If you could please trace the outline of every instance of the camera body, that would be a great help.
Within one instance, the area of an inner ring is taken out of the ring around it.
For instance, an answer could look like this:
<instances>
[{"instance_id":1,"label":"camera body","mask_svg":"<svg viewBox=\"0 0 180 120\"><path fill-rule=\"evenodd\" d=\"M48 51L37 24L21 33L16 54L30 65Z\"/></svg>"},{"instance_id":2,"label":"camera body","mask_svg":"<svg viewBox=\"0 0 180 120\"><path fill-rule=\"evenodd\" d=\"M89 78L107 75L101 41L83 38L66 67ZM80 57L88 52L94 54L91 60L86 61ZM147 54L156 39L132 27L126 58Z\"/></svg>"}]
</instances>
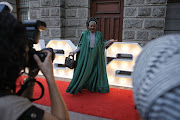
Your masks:
<instances>
[{"instance_id":1,"label":"camera body","mask_svg":"<svg viewBox=\"0 0 180 120\"><path fill-rule=\"evenodd\" d=\"M46 53L42 52L42 50L49 50L52 54L52 61L53 61L55 57L55 53L54 53L52 48L45 48L40 51L36 51L33 47L33 44L37 44L39 42L40 32L41 31L47 30L46 29L46 23L42 21L36 20L26 20L28 21L24 21L23 24L25 25L27 32L28 38L29 54L28 52L29 56L29 62L28 60L27 66L29 69L33 69L38 68L37 64L34 59L33 56L35 54L37 54L42 62L43 62L46 56Z\"/></svg>"},{"instance_id":2,"label":"camera body","mask_svg":"<svg viewBox=\"0 0 180 120\"><path fill-rule=\"evenodd\" d=\"M36 44L39 42L40 32L41 31L47 30L46 29L46 23L42 21L38 20L25 20L23 23L25 26L28 33L28 39L31 43L31 45Z\"/></svg>"}]
</instances>

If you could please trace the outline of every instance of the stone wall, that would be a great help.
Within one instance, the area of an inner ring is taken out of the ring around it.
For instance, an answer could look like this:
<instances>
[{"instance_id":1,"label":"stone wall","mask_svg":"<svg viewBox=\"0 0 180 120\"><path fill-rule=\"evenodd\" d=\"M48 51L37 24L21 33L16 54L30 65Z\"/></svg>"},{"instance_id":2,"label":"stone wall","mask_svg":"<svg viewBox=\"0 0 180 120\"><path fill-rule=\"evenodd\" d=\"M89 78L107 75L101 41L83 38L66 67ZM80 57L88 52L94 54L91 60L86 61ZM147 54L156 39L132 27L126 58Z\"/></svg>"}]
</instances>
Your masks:
<instances>
[{"instance_id":1,"label":"stone wall","mask_svg":"<svg viewBox=\"0 0 180 120\"><path fill-rule=\"evenodd\" d=\"M87 0L30 0L30 19L37 19L46 22L47 26L47 30L42 32L41 37L41 39L45 39L46 43L51 39L67 39L71 40L74 44L77 44L78 43L81 32L86 29L85 23L88 17L89 11L89 1Z\"/></svg>"},{"instance_id":2,"label":"stone wall","mask_svg":"<svg viewBox=\"0 0 180 120\"><path fill-rule=\"evenodd\" d=\"M90 15L90 0L30 0L30 19L39 19L47 23L47 30L42 32L41 38L46 40L46 44L50 39L68 39L72 41L76 46L78 42L82 31L87 29L85 24L87 19ZM124 11L122 41L125 42L136 42L141 44L142 46L153 39L163 35L164 34L166 10L167 0L124 0Z\"/></svg>"},{"instance_id":3,"label":"stone wall","mask_svg":"<svg viewBox=\"0 0 180 120\"><path fill-rule=\"evenodd\" d=\"M66 0L65 5L65 14L66 12L65 17L66 22L65 25L65 38L71 40L76 46L78 42L82 31L86 30L86 22L90 12L89 11L89 0Z\"/></svg>"},{"instance_id":4,"label":"stone wall","mask_svg":"<svg viewBox=\"0 0 180 120\"><path fill-rule=\"evenodd\" d=\"M149 41L163 35L164 33L165 24L165 20L166 10L167 0L125 0L124 3L124 11L123 30L123 42L135 42L139 43L143 46L145 44Z\"/></svg>"},{"instance_id":5,"label":"stone wall","mask_svg":"<svg viewBox=\"0 0 180 120\"><path fill-rule=\"evenodd\" d=\"M30 0L30 19L41 20L45 22L46 22L47 26L47 30L46 31L42 31L41 35L41 39L44 39L46 43L50 40L55 39L59 39L64 37L64 33L65 23L65 7L64 9L65 4L64 1L66 0Z\"/></svg>"}]
</instances>

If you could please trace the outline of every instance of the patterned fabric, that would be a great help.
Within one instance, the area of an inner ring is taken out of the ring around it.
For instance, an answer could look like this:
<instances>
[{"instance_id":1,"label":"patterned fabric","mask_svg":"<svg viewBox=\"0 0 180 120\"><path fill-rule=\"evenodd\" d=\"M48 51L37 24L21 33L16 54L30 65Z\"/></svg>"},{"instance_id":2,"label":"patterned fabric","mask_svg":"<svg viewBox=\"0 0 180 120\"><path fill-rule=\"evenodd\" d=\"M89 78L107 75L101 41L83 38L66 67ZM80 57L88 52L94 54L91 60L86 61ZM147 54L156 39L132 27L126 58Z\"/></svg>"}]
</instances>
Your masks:
<instances>
[{"instance_id":1,"label":"patterned fabric","mask_svg":"<svg viewBox=\"0 0 180 120\"><path fill-rule=\"evenodd\" d=\"M95 33L91 33L90 31L90 48L94 48L95 40Z\"/></svg>"},{"instance_id":2,"label":"patterned fabric","mask_svg":"<svg viewBox=\"0 0 180 120\"><path fill-rule=\"evenodd\" d=\"M146 45L136 61L133 74L132 73L133 83L133 87L135 104L137 109L141 115L145 120L180 120L180 35L170 35L162 37L152 41Z\"/></svg>"}]
</instances>

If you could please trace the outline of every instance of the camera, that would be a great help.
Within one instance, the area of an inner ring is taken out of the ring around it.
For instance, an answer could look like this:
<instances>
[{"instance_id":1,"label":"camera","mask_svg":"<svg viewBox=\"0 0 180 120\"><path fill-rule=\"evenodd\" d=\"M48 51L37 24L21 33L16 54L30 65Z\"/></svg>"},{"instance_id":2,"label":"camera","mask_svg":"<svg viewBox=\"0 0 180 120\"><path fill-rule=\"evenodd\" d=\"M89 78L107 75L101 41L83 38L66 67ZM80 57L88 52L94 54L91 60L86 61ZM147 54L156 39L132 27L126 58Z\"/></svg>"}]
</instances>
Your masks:
<instances>
[{"instance_id":1,"label":"camera","mask_svg":"<svg viewBox=\"0 0 180 120\"><path fill-rule=\"evenodd\" d=\"M30 68L28 69L33 69L38 68L37 64L34 59L33 56L35 54L37 54L41 60L43 62L46 56L46 53L43 53L42 50L49 50L52 54L52 61L53 61L55 57L55 53L54 53L52 48L45 48L40 51L36 51L33 47L33 44L37 44L39 42L40 32L41 31L47 30L46 29L46 23L42 21L36 20L27 20L22 23L25 25L27 31L28 41L29 51L28 56L29 54L29 60L26 67ZM9 12L11 13L13 9L13 7L7 2L0 2L0 12Z\"/></svg>"},{"instance_id":2,"label":"camera","mask_svg":"<svg viewBox=\"0 0 180 120\"><path fill-rule=\"evenodd\" d=\"M43 62L46 56L46 53L42 52L42 50L49 50L52 54L52 61L54 60L55 56L55 54L52 48L45 48L40 51L36 51L33 47L33 44L37 44L39 42L40 32L41 31L47 30L46 29L46 23L42 21L38 20L27 20L22 23L25 25L27 32L28 39L29 51L29 60L27 64L27 67L31 69L38 68L37 64L34 59L33 56L35 54L37 54L42 62Z\"/></svg>"}]
</instances>

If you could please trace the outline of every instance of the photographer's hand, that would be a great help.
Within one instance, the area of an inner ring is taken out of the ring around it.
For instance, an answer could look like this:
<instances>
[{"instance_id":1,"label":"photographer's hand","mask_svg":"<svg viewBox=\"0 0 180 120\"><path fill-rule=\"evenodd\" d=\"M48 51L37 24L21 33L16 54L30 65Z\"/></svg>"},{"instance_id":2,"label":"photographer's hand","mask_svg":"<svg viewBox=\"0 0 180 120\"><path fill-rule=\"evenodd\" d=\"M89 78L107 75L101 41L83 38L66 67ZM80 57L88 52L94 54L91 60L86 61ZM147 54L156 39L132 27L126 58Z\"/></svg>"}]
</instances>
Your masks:
<instances>
[{"instance_id":1,"label":"photographer's hand","mask_svg":"<svg viewBox=\"0 0 180 120\"><path fill-rule=\"evenodd\" d=\"M40 70L41 70L45 77L47 81L49 89L51 104L51 114L47 112L46 111L43 117L43 120L57 120L61 119L65 120L69 120L69 114L65 103L60 93L59 92L59 91L55 82L54 75L53 76L53 72L52 57L51 59L52 55L51 52L47 50L45 50L41 51L47 53L47 55L44 61L45 62L41 62L40 58L36 55L34 55L34 58L37 63L38 66Z\"/></svg>"},{"instance_id":2,"label":"photographer's hand","mask_svg":"<svg viewBox=\"0 0 180 120\"><path fill-rule=\"evenodd\" d=\"M35 78L37 75L39 71L39 68L34 68L36 69L29 69L29 71L28 76L32 78Z\"/></svg>"},{"instance_id":3,"label":"photographer's hand","mask_svg":"<svg viewBox=\"0 0 180 120\"><path fill-rule=\"evenodd\" d=\"M39 68L42 72L46 78L48 83L52 81L51 78L54 78L53 71L52 59L52 55L50 51L46 50L41 51L47 54L45 59L44 62L41 62L40 58L35 54L34 57L35 61L36 61Z\"/></svg>"}]
</instances>

